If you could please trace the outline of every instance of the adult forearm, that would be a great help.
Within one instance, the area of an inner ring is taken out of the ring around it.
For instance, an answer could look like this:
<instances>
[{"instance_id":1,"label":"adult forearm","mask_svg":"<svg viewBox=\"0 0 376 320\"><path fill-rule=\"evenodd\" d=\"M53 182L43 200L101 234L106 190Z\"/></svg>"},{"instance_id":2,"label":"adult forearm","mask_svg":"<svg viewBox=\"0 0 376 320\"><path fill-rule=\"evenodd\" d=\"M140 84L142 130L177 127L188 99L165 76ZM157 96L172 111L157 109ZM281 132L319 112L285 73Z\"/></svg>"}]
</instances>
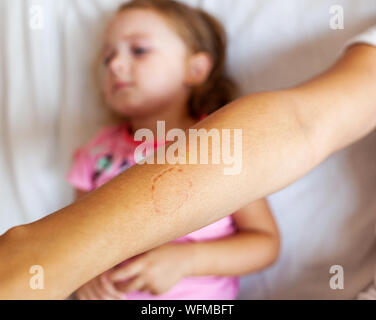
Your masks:
<instances>
[{"instance_id":1,"label":"adult forearm","mask_svg":"<svg viewBox=\"0 0 376 320\"><path fill-rule=\"evenodd\" d=\"M80 286L123 260L203 227L234 212L251 202L292 182L317 164L300 126L291 110L291 98L289 93L274 93L259 94L238 100L196 126L208 129L215 128L243 128L243 170L240 176L224 176L223 171L224 165L162 165L134 166L107 184L66 208L35 223L12 232L4 243L0 244L0 257L6 254L7 264L1 263L0 270L0 279L8 279L0 288L0 298L64 298ZM28 271L33 264L43 266L45 273L45 290L32 290L28 287L30 276ZM152 192L157 192L158 198L167 203L158 205L167 208L176 208L167 214L156 209ZM164 177L155 187L159 190L152 190L152 183L160 174ZM175 190L178 185L187 187L177 195Z\"/></svg>"},{"instance_id":2,"label":"adult forearm","mask_svg":"<svg viewBox=\"0 0 376 320\"><path fill-rule=\"evenodd\" d=\"M320 159L347 146L365 136L375 129L376 125L376 48L365 45L358 45L349 49L342 59L330 70L293 90L297 102L295 108L297 116L302 125L311 144L315 148Z\"/></svg>"}]
</instances>

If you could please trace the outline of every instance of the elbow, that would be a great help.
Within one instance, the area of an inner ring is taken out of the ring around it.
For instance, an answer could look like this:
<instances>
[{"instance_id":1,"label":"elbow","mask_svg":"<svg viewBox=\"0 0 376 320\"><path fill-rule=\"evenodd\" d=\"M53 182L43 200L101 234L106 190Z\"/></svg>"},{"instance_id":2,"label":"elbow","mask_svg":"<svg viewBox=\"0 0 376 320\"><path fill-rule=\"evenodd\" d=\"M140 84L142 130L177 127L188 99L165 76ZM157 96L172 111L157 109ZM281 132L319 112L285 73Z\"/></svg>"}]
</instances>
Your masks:
<instances>
[{"instance_id":1,"label":"elbow","mask_svg":"<svg viewBox=\"0 0 376 320\"><path fill-rule=\"evenodd\" d=\"M270 247L270 262L268 266L270 266L276 263L279 258L281 250L281 241L279 235L277 236L273 236L271 240Z\"/></svg>"},{"instance_id":2,"label":"elbow","mask_svg":"<svg viewBox=\"0 0 376 320\"><path fill-rule=\"evenodd\" d=\"M250 255L250 259L242 273L239 276L243 276L255 273L255 272L259 272L268 268L275 264L278 260L280 255L281 249L281 242L279 234L268 234L264 240L263 245L259 247L259 254L255 256Z\"/></svg>"},{"instance_id":3,"label":"elbow","mask_svg":"<svg viewBox=\"0 0 376 320\"><path fill-rule=\"evenodd\" d=\"M275 229L266 233L266 238L264 250L265 254L264 259L264 264L263 269L265 269L275 264L278 260L280 255L281 249L281 238L279 229L276 227Z\"/></svg>"},{"instance_id":4,"label":"elbow","mask_svg":"<svg viewBox=\"0 0 376 320\"><path fill-rule=\"evenodd\" d=\"M264 264L262 268L263 269L265 269L272 266L273 265L277 262L280 255L281 247L281 241L279 235L271 235L268 240L265 247L265 253Z\"/></svg>"}]
</instances>

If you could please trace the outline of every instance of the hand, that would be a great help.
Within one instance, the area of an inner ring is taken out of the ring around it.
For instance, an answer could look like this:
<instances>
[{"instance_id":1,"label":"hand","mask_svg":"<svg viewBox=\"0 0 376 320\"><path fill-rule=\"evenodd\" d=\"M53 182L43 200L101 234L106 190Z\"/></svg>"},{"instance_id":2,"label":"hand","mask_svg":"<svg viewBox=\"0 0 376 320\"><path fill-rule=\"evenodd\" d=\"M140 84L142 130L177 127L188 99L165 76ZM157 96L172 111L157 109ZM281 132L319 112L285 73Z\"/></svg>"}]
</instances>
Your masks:
<instances>
[{"instance_id":1,"label":"hand","mask_svg":"<svg viewBox=\"0 0 376 320\"><path fill-rule=\"evenodd\" d=\"M90 281L84 285L76 291L76 297L80 300L125 300L126 298L124 294L116 289L114 285L108 277L109 273L106 272Z\"/></svg>"},{"instance_id":2,"label":"hand","mask_svg":"<svg viewBox=\"0 0 376 320\"><path fill-rule=\"evenodd\" d=\"M111 272L109 276L111 282L114 282L117 290L126 293L137 291L144 292L148 292L154 295L159 295L168 291L184 277L189 275L192 268L193 252L193 248L191 244L187 244L169 243L138 256L128 263Z\"/></svg>"}]
</instances>

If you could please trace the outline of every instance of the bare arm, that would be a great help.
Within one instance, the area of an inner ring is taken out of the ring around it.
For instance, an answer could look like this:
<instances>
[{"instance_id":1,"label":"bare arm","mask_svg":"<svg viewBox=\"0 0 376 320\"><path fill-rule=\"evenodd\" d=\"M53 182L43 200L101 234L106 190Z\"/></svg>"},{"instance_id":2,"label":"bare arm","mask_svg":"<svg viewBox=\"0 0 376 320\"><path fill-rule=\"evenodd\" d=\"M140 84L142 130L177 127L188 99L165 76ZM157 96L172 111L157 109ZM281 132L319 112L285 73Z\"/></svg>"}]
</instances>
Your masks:
<instances>
[{"instance_id":1,"label":"bare arm","mask_svg":"<svg viewBox=\"0 0 376 320\"><path fill-rule=\"evenodd\" d=\"M78 189L76 189L75 192L75 199L76 201L79 200L85 196L88 192L83 191Z\"/></svg>"},{"instance_id":2,"label":"bare arm","mask_svg":"<svg viewBox=\"0 0 376 320\"><path fill-rule=\"evenodd\" d=\"M268 205L266 199L260 199L241 209L232 215L234 223L237 229L237 233L221 238L207 241L174 243L169 243L136 257L130 262L110 272L109 277L119 291L126 293L142 290L146 290L154 294L162 294L168 291L183 278L194 276L237 276L252 273L263 269L274 263L278 256L280 241L278 229Z\"/></svg>"},{"instance_id":3,"label":"bare arm","mask_svg":"<svg viewBox=\"0 0 376 320\"><path fill-rule=\"evenodd\" d=\"M260 199L237 211L233 216L235 225L237 226L238 231L235 235L213 241L203 242L199 242L192 244L188 244L193 248L188 248L193 254L193 264L190 275L195 276L215 275L216 276L236 276L243 275L259 271L269 266L276 261L279 253L280 239L278 229L268 205L266 199Z\"/></svg>"},{"instance_id":4,"label":"bare arm","mask_svg":"<svg viewBox=\"0 0 376 320\"><path fill-rule=\"evenodd\" d=\"M64 298L92 278L124 260L205 226L245 206L251 202L286 186L305 174L334 152L360 139L372 131L376 124L376 49L368 46L356 46L349 50L336 66L310 82L289 90L251 95L235 101L195 126L197 128L243 128L243 170L240 176L223 176L223 166L186 166L174 165L134 166L102 187L73 204L31 225L15 228L0 238L0 298ZM159 174L166 177L158 186L158 192L177 210L167 215L155 211L151 183ZM42 265L45 271L45 290L34 290L29 289L29 268L33 265ZM171 194L171 185L184 182L190 186L188 200L181 206L181 199ZM173 176L165 176L166 170L172 170Z\"/></svg>"},{"instance_id":5,"label":"bare arm","mask_svg":"<svg viewBox=\"0 0 376 320\"><path fill-rule=\"evenodd\" d=\"M163 294L169 291L184 278L195 276L239 276L255 272L263 269L275 262L278 256L280 240L278 229L268 205L266 199L260 199L241 209L232 215L233 222L236 228L236 233L222 238L196 242L169 243L135 257L127 263L112 270L105 276L113 286L115 292L128 293L136 291L145 291L157 295ZM101 299L111 295L103 286L104 280L100 278L80 289L78 294L81 299L86 299L94 296Z\"/></svg>"}]
</instances>

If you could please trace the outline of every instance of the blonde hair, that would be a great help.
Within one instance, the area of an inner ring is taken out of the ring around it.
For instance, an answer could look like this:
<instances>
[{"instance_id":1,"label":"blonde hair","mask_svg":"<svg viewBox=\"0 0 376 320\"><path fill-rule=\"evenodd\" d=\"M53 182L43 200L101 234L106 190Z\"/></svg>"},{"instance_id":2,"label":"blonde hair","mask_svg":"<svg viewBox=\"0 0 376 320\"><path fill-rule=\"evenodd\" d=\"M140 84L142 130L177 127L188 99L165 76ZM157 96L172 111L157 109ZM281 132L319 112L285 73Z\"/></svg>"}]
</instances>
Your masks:
<instances>
[{"instance_id":1,"label":"blonde hair","mask_svg":"<svg viewBox=\"0 0 376 320\"><path fill-rule=\"evenodd\" d=\"M173 0L132 0L120 6L117 12L122 12L129 9L151 9L164 16L186 44L189 51L193 54L203 52L209 54L213 62L213 67L207 81L201 85L194 88L188 103L190 114L193 118L198 118L205 114L210 114L232 101L237 93L238 88L226 73L226 59L227 39L225 31L223 27L219 21L211 15L204 11Z\"/></svg>"}]
</instances>

